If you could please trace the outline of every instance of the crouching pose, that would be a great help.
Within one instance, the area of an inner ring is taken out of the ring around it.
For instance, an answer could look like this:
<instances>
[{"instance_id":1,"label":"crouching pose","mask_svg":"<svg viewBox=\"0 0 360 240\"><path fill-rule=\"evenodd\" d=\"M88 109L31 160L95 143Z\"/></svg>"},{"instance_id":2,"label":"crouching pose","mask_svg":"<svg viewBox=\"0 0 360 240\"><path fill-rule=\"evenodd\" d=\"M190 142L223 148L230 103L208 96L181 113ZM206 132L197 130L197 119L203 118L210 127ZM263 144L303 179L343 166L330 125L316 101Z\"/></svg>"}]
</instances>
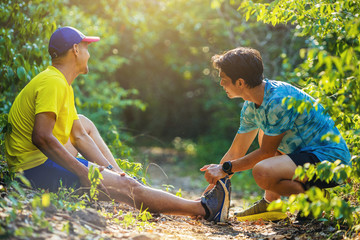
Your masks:
<instances>
[{"instance_id":1,"label":"crouching pose","mask_svg":"<svg viewBox=\"0 0 360 240\"><path fill-rule=\"evenodd\" d=\"M89 44L100 40L100 37L87 37L75 28L69 27L64 27L56 30L51 36L48 49L52 60L52 65L32 79L24 88L16 98L9 113L9 122L12 127L12 132L5 137L6 155L9 168L13 171L23 171L25 176L29 179L33 187L57 191L61 180L64 186L83 187L90 187L88 176L89 166L94 165L100 167L103 177L100 188L109 195L103 200L114 199L140 209L147 209L151 212L165 213L177 215L202 216L209 221L223 221L227 220L230 197L230 182L228 178L224 178L218 181L215 187L198 201L187 200L165 192L142 185L120 169L94 124L87 118L77 114L74 103L74 96L71 84L79 74L88 74L88 60L90 56L88 49ZM79 152L85 159L75 158Z\"/></svg>"},{"instance_id":2,"label":"crouching pose","mask_svg":"<svg viewBox=\"0 0 360 240\"><path fill-rule=\"evenodd\" d=\"M293 180L295 169L307 163L315 164L325 161L334 162L339 159L344 164L350 165L350 153L345 142L330 116L326 113L321 105L314 106L315 100L303 91L291 85L284 82L268 80L263 78L263 63L260 54L257 50L248 48L237 48L220 55L215 55L212 59L214 67L219 70L220 83L229 98L242 98L245 102L241 111L240 126L230 148L218 164L207 165L202 168L205 173L205 178L210 183L209 190L219 180L232 173L252 169L252 174L258 186L265 190L264 198L249 208L236 214L239 220L254 220L259 219L278 220L287 216L283 213L274 211L270 212L266 209L269 203L283 196L301 193L313 185L323 189L336 186L337 182L307 181ZM300 112L288 105L288 101L284 101L284 98L293 99L300 103L304 102L313 107L307 111ZM257 134L259 142L259 149L246 154ZM323 137L328 134L338 136L339 143Z\"/></svg>"}]
</instances>

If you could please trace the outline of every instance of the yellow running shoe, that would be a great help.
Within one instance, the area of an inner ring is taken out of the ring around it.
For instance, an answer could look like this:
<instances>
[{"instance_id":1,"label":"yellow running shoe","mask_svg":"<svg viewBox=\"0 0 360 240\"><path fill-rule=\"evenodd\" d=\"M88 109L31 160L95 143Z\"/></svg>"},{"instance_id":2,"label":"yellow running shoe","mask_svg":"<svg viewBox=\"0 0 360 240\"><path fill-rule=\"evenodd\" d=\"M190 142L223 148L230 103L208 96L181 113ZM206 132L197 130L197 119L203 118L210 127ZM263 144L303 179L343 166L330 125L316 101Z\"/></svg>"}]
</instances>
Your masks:
<instances>
[{"instance_id":1,"label":"yellow running shoe","mask_svg":"<svg viewBox=\"0 0 360 240\"><path fill-rule=\"evenodd\" d=\"M287 214L283 213L280 209L274 209L270 211L266 210L269 205L269 204L264 198L256 202L250 207L244 210L239 212L235 212L234 214L240 222L241 221L255 221L261 219L265 221L278 221L287 218Z\"/></svg>"}]
</instances>

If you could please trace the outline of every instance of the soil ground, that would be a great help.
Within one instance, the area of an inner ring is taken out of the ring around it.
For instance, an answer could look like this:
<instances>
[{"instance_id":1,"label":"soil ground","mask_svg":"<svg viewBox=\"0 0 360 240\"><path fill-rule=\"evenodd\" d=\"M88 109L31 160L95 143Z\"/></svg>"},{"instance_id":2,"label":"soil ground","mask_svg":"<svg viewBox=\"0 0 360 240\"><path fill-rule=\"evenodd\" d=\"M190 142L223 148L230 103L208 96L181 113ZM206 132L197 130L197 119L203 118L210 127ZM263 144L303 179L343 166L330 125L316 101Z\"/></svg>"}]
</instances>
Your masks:
<instances>
[{"instance_id":1,"label":"soil ground","mask_svg":"<svg viewBox=\"0 0 360 240\"><path fill-rule=\"evenodd\" d=\"M289 214L289 218L279 222L266 222L261 220L254 222L239 222L233 216L234 211L242 209L246 204L238 193L232 194L229 222L216 224L202 220L195 220L189 217L172 216L160 214L153 214L151 220L141 221L135 218L140 213L133 208L120 203L102 202L92 205L85 209L74 212L59 210L52 206L45 209L45 218L50 223L51 229L32 226L33 232L30 237L24 239L132 239L137 240L160 239L202 239L206 240L215 239L294 239L298 240L307 239L346 239L346 228L338 230L336 226L323 222L316 221L296 222L294 216ZM197 199L206 185L202 179L202 175L198 178L178 176L175 171L179 171L169 159L173 154L168 155L162 152L159 154L149 153L149 161L154 163L155 169L148 168L147 176L152 179L151 183L153 187L164 189L164 185L173 185L172 192L176 193L180 187L182 191L182 198ZM16 219L9 223L5 223L4 209L0 209L0 224L13 231L21 227L29 226L27 219L30 214L25 205L24 209L17 213ZM360 233L353 233L350 239L360 239ZM30 197L35 194L35 190L26 190L26 194ZM0 238L11 239L20 239L14 237L0 236ZM157 167L161 163L161 168Z\"/></svg>"},{"instance_id":2,"label":"soil ground","mask_svg":"<svg viewBox=\"0 0 360 240\"><path fill-rule=\"evenodd\" d=\"M160 239L175 239L179 240L196 239L202 239L206 240L213 239L294 239L298 240L307 239L344 239L344 231L339 231L334 227L323 222L311 221L300 223L294 222L294 217L289 214L289 219L275 223L262 221L250 222L239 222L234 217L230 217L229 222L216 224L202 220L194 220L189 217L173 216L158 214L153 214L151 219L145 222L135 221L133 217L131 221L126 220L129 213L135 216L138 211L126 205L122 204L106 202L100 202L99 204L90 206L86 209L76 211L72 213L58 210L53 207L47 208L45 218L50 223L52 230L48 228L33 227L33 235L24 239L132 239L137 240ZM31 212L27 212L25 208L11 224L6 227L16 230L17 228L27 226L26 220ZM238 201L233 201L230 211L230 216L232 216ZM34 194L34 190L27 190L28 195ZM360 235L353 235L353 239L360 239ZM20 239L17 237L5 237L5 239ZM185 197L191 198L190 193L184 193Z\"/></svg>"}]
</instances>

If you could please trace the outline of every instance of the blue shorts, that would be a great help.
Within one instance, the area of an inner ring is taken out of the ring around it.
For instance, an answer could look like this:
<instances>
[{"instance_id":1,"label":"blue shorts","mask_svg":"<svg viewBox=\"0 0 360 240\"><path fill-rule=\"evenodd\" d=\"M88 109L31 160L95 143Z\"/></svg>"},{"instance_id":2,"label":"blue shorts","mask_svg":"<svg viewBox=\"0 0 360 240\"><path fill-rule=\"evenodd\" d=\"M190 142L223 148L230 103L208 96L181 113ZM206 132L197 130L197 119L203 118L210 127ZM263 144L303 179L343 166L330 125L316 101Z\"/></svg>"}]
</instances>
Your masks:
<instances>
[{"instance_id":1,"label":"blue shorts","mask_svg":"<svg viewBox=\"0 0 360 240\"><path fill-rule=\"evenodd\" d=\"M38 166L24 171L24 175L30 182L33 188L40 188L47 189L52 192L57 192L60 185L60 179L62 183L62 186L67 187L80 188L80 183L78 177L74 174L68 170L59 165L53 161L48 158L44 163ZM75 158L80 162L87 167L89 163L87 160L79 158Z\"/></svg>"},{"instance_id":2,"label":"blue shorts","mask_svg":"<svg viewBox=\"0 0 360 240\"><path fill-rule=\"evenodd\" d=\"M293 153L289 154L288 155L297 166L302 166L306 163L314 164L315 165L319 163L320 163L320 161L315 154L308 152L301 152L297 153ZM332 188L338 186L339 184L334 181L330 181L328 184L326 181L322 181L319 179L315 180L315 178L311 179L313 180L307 181L304 185L304 189L307 190L313 186L315 186L322 189L325 188Z\"/></svg>"}]
</instances>

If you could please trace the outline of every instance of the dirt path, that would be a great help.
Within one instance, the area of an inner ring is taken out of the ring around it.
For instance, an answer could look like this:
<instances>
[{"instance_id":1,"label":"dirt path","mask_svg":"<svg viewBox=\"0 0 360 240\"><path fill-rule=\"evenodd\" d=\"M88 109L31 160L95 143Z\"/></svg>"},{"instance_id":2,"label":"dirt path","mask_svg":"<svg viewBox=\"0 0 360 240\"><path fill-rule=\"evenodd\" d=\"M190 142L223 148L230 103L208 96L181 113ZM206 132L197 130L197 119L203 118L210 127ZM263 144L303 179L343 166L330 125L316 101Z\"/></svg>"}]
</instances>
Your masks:
<instances>
[{"instance_id":1,"label":"dirt path","mask_svg":"<svg viewBox=\"0 0 360 240\"><path fill-rule=\"evenodd\" d=\"M307 239L344 239L346 230L339 230L326 222L315 221L299 223L294 221L294 216L289 215L289 219L276 223L260 221L254 222L239 222L233 217L233 212L245 205L241 198L236 193L232 195L229 222L218 224L210 223L204 220L194 220L189 217L170 216L161 214L153 215L151 219L142 219L138 211L124 204L105 202L90 205L85 209L75 211L57 209L52 205L39 213L43 218L38 223L34 224L33 212L29 211L29 204L25 201L22 209L14 212L13 220L9 222L5 221L11 207L11 199L7 208L0 208L0 225L9 231L15 233L17 237L9 237L0 232L0 239L100 239L132 239L137 240L160 239L178 239L182 240L195 239L294 239L298 240ZM147 173L153 187L163 189L171 184L175 187L169 189L175 194L180 187L182 191L182 197L190 199L198 198L206 185L202 176L194 177L180 177L175 173L182 170L167 160L161 162L161 167L150 167ZM34 190L25 190L29 200L34 194ZM352 239L360 239L360 233L353 235ZM159 162L153 161L154 163L159 164ZM155 156L157 160L160 156Z\"/></svg>"},{"instance_id":2,"label":"dirt path","mask_svg":"<svg viewBox=\"0 0 360 240\"><path fill-rule=\"evenodd\" d=\"M51 224L51 232L49 228L33 227L33 233L27 239L130 239L138 240L159 239L179 239L183 240L192 239L288 239L329 239L343 239L343 232L337 232L335 228L320 222L310 222L302 224L297 224L291 223L291 219L276 223L259 221L257 222L238 222L233 218L229 219L229 223L216 224L207 222L203 220L194 220L188 217L182 217L163 215L162 214L154 215L152 219L144 222L128 218L129 215L135 216L138 212L132 208L122 204L114 204L107 202L102 202L97 206L98 212L94 207L76 211L72 213L58 210L51 208L45 210L46 214L45 219ZM7 227L15 230L28 225L27 220L30 213L25 210L20 214L18 214L17 219ZM234 209L232 208L229 215L232 215ZM354 237L354 239L360 239L359 235ZM8 238L11 239L21 239L19 238Z\"/></svg>"}]
</instances>

